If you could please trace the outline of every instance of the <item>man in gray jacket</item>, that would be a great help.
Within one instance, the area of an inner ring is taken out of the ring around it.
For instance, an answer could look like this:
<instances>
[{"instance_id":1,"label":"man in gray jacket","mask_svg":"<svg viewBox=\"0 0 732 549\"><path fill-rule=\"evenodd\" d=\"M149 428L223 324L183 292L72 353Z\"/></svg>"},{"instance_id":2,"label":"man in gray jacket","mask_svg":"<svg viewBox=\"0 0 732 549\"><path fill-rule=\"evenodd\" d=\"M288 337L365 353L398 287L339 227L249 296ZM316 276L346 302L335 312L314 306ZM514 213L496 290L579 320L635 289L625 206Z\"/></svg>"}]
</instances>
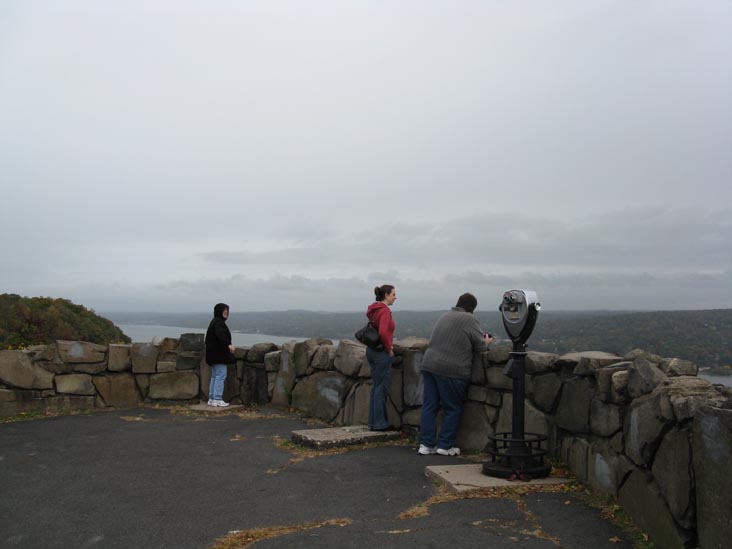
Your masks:
<instances>
[{"instance_id":1,"label":"man in gray jacket","mask_svg":"<svg viewBox=\"0 0 732 549\"><path fill-rule=\"evenodd\" d=\"M421 421L419 454L425 455L437 453L443 455L460 455L460 449L454 446L463 406L471 376L473 354L486 350L491 341L491 336L481 331L479 320L472 314L477 305L477 300L470 292L460 296L455 307L441 316L433 330L428 348L423 358L421 368L424 390ZM442 427L436 445L436 417L441 404L443 409Z\"/></svg>"}]
</instances>

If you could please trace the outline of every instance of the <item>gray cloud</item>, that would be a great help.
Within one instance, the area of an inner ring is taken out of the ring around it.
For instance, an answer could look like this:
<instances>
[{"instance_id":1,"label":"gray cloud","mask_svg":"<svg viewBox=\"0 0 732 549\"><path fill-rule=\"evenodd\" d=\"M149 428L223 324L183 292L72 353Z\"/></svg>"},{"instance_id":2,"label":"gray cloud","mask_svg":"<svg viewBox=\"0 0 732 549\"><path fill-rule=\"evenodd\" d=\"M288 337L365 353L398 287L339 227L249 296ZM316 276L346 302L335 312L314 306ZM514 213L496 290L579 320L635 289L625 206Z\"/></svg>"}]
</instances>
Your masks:
<instances>
[{"instance_id":1,"label":"gray cloud","mask_svg":"<svg viewBox=\"0 0 732 549\"><path fill-rule=\"evenodd\" d=\"M360 309L375 283L397 282L402 308L441 308L456 289L477 288L487 301L508 286L525 285L539 289L547 306L558 308L650 308L697 307L701 302L732 307L729 291L732 185L732 109L732 4L725 0L648 2L567 0L560 9L536 0L525 3L461 0L448 8L436 1L348 3L335 10L330 2L263 2L136 0L115 4L73 0L57 3L31 0L0 3L0 235L0 291L69 297L98 309L209 310L211 300L240 298L242 307Z\"/></svg>"}]
</instances>

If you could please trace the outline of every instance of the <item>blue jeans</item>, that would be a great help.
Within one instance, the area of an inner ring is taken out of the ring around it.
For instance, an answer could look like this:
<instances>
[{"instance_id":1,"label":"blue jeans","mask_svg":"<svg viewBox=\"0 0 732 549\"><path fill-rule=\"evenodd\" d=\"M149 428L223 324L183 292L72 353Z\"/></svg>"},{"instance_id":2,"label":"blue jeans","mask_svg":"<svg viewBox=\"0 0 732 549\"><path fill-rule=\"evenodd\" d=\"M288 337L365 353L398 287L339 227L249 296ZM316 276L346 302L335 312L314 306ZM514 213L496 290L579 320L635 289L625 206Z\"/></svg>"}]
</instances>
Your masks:
<instances>
[{"instance_id":1,"label":"blue jeans","mask_svg":"<svg viewBox=\"0 0 732 549\"><path fill-rule=\"evenodd\" d=\"M215 364L211 366L211 377L209 391L209 400L222 400L225 380L227 375L227 364Z\"/></svg>"},{"instance_id":2,"label":"blue jeans","mask_svg":"<svg viewBox=\"0 0 732 549\"><path fill-rule=\"evenodd\" d=\"M386 404L386 399L389 391L390 383L391 366L393 359L386 351L377 352L367 347L366 352L367 359L370 366L372 378L372 387L370 398L368 425L369 429L385 429L389 427L389 423L387 419Z\"/></svg>"},{"instance_id":3,"label":"blue jeans","mask_svg":"<svg viewBox=\"0 0 732 549\"><path fill-rule=\"evenodd\" d=\"M442 449L449 449L455 446L456 438L463 406L466 396L469 381L438 375L426 371L422 371L424 390L422 409L420 433L420 443L431 448L435 446L436 432L436 417L441 404L443 409L443 418L437 446Z\"/></svg>"}]
</instances>

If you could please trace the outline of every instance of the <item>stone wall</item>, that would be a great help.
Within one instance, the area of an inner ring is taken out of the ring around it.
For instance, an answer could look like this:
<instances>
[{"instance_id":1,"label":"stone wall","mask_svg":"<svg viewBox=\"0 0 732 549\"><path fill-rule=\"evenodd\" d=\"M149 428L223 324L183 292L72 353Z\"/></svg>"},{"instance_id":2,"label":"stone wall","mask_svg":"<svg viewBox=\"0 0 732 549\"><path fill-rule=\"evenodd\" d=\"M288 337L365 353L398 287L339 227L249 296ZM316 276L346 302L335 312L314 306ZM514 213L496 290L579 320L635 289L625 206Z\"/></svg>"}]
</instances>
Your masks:
<instances>
[{"instance_id":1,"label":"stone wall","mask_svg":"<svg viewBox=\"0 0 732 549\"><path fill-rule=\"evenodd\" d=\"M697 377L697 366L685 360L664 358L636 350L623 357L596 351L557 355L529 351L526 362L525 431L547 435L550 452L564 461L576 475L598 492L614 496L659 547L684 547L721 548L732 535L729 516L732 505L732 399L731 389L713 385ZM165 338L149 343L104 346L87 343L63 341L18 351L0 351L0 417L22 413L133 406L154 402L195 402L208 399L210 370L203 359L203 334L184 334L178 339ZM336 346L330 340L314 339L277 346L269 342L236 349L237 363L229 367L223 399L236 403L270 404L295 409L334 424L366 424L371 380L364 345L344 339ZM510 357L510 348L498 347L474 357L471 380L457 442L464 451L485 451L491 433L511 431L512 381L502 373ZM416 433L420 424L422 389L419 368L428 340L412 338L396 341L387 414L391 424Z\"/></svg>"}]
</instances>

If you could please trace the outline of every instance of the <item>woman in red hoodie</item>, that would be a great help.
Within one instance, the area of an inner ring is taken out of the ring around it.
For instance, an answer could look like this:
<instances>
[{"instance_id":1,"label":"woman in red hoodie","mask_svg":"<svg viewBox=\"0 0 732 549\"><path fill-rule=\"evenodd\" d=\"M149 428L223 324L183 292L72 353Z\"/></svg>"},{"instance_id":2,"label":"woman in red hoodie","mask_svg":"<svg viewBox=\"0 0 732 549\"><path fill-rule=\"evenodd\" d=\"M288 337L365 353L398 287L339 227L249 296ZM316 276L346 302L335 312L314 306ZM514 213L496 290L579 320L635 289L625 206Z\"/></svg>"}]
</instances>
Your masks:
<instances>
[{"instance_id":1,"label":"woman in red hoodie","mask_svg":"<svg viewBox=\"0 0 732 549\"><path fill-rule=\"evenodd\" d=\"M371 324L378 330L383 350L367 347L366 354L371 370L372 380L372 388L370 398L368 425L369 429L377 431L392 429L388 422L386 410L386 399L389 391L391 367L393 359L393 337L395 329L395 324L389 308L396 300L394 285L383 285L374 289L376 301L368 307L366 315Z\"/></svg>"}]
</instances>

